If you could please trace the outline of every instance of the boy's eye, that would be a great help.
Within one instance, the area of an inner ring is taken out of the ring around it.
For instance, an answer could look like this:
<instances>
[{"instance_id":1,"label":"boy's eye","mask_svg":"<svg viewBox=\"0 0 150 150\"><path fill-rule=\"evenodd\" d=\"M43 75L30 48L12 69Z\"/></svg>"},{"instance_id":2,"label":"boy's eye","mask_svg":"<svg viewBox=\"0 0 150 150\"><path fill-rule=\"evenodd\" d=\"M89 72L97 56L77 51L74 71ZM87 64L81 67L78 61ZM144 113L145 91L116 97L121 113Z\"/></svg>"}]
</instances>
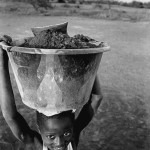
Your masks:
<instances>
[{"instance_id":1,"label":"boy's eye","mask_svg":"<svg viewBox=\"0 0 150 150\"><path fill-rule=\"evenodd\" d=\"M71 133L70 132L66 132L65 131L64 136L70 136Z\"/></svg>"},{"instance_id":2,"label":"boy's eye","mask_svg":"<svg viewBox=\"0 0 150 150\"><path fill-rule=\"evenodd\" d=\"M55 138L55 136L53 135L47 135L46 137L51 140L54 140Z\"/></svg>"}]
</instances>

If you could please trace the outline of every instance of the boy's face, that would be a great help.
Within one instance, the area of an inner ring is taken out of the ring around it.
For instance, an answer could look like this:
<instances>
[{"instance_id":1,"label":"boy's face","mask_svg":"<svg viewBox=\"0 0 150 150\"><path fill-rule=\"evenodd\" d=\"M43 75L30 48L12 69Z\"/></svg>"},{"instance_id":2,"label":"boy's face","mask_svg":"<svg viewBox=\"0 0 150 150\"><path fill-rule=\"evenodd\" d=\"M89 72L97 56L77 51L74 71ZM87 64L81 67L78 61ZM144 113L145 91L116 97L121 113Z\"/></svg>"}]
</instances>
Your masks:
<instances>
[{"instance_id":1,"label":"boy's face","mask_svg":"<svg viewBox=\"0 0 150 150\"><path fill-rule=\"evenodd\" d=\"M69 117L65 117L61 119L56 119L52 118L45 121L39 129L43 140L44 145L50 149L51 150L66 150L68 145L70 142L73 136L73 123Z\"/></svg>"}]
</instances>

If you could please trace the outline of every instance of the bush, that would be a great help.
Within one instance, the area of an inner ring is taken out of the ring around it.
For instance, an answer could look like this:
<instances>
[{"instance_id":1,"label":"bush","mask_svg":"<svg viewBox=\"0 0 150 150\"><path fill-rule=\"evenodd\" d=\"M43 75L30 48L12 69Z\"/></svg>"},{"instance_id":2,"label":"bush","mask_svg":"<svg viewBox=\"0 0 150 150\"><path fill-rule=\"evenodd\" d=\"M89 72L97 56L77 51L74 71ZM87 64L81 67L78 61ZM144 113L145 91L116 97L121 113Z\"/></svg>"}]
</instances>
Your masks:
<instances>
[{"instance_id":1,"label":"bush","mask_svg":"<svg viewBox=\"0 0 150 150\"><path fill-rule=\"evenodd\" d=\"M144 8L143 3L141 2L134 1L131 3L131 7L142 8Z\"/></svg>"},{"instance_id":2,"label":"bush","mask_svg":"<svg viewBox=\"0 0 150 150\"><path fill-rule=\"evenodd\" d=\"M58 0L58 3L65 3L65 0Z\"/></svg>"}]
</instances>

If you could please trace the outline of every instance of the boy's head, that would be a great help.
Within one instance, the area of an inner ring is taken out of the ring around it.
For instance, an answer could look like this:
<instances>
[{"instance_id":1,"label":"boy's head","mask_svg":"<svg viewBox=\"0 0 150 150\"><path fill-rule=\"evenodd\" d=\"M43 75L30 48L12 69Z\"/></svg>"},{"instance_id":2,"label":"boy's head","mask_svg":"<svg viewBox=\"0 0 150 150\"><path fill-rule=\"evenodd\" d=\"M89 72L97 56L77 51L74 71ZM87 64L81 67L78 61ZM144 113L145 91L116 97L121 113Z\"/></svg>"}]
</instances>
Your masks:
<instances>
[{"instance_id":1,"label":"boy's head","mask_svg":"<svg viewBox=\"0 0 150 150\"><path fill-rule=\"evenodd\" d=\"M74 117L75 119L74 113L70 110L71 111L66 111L59 114L53 116L49 116L49 117L42 114L38 112L37 113L37 124L41 135L43 140L44 145L50 149L51 150L66 150L68 145L72 139L73 135L74 128L73 130L74 122Z\"/></svg>"}]
</instances>

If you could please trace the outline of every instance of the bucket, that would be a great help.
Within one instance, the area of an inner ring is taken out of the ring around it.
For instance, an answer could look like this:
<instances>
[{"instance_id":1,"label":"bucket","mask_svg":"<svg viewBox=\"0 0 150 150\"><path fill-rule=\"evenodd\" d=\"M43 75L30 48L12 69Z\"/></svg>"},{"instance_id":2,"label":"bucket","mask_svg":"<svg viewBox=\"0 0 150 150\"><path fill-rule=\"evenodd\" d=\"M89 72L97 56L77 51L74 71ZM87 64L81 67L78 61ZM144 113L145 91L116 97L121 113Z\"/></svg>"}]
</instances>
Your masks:
<instances>
[{"instance_id":1,"label":"bucket","mask_svg":"<svg viewBox=\"0 0 150 150\"><path fill-rule=\"evenodd\" d=\"M29 107L35 109L40 112L47 116L49 116L60 113L60 112L70 110L80 110L83 106L89 99L92 88L102 56L103 52L108 51L109 47L96 48L82 49L42 49L36 48L14 47L10 47L3 44L3 49L7 50L7 51L12 68L23 103Z\"/></svg>"}]
</instances>

